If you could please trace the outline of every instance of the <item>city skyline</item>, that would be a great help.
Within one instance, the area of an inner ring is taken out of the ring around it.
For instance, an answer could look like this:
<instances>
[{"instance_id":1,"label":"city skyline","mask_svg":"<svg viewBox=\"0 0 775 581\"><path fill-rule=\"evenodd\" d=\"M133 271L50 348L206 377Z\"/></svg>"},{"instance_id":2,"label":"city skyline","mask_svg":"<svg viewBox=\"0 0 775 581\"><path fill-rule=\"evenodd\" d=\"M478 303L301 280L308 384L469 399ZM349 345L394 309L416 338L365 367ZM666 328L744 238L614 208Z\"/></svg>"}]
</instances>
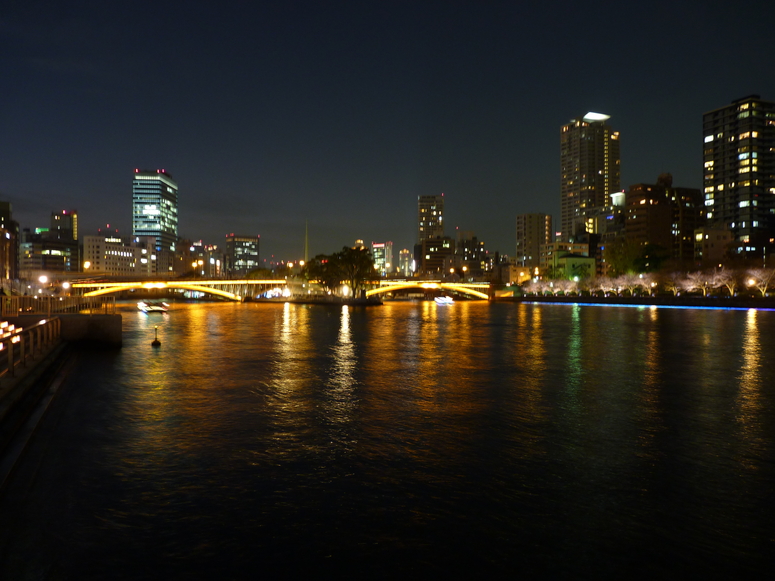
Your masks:
<instances>
[{"instance_id":1,"label":"city skyline","mask_svg":"<svg viewBox=\"0 0 775 581\"><path fill-rule=\"evenodd\" d=\"M291 4L212 13L202 4L167 3L148 12L148 42L136 43L136 21L143 8L49 6L34 2L15 6L0 17L4 40L2 70L8 84L3 111L4 138L0 155L0 199L9 200L22 227L42 226L53 209L78 208L84 236L109 223L128 236L131 232L130 190L125 176L135 168L168 168L180 186L179 235L221 245L230 231L262 236L262 258L298 258L303 254L305 223L309 224L310 253L329 252L357 240L393 240L398 249L415 244L417 196L446 194L446 227L473 231L490 249L513 255L515 243L514 218L521 213L546 213L560 220L559 129L587 111L605 111L621 136L622 189L669 171L682 187L702 187L702 115L755 92L765 100L775 100L775 82L766 63L751 57L750 45L762 55L775 54L775 42L763 22L737 6L654 3L646 7L565 3L568 19L556 17L556 7L527 8L510 4L429 3L377 6L337 3L324 7ZM611 36L578 35L574 21L582 14ZM629 33L637 28L649 42L629 42ZM707 43L707 38L724 33L726 43ZM98 180L83 180L84 172L99 174Z\"/></svg>"}]
</instances>

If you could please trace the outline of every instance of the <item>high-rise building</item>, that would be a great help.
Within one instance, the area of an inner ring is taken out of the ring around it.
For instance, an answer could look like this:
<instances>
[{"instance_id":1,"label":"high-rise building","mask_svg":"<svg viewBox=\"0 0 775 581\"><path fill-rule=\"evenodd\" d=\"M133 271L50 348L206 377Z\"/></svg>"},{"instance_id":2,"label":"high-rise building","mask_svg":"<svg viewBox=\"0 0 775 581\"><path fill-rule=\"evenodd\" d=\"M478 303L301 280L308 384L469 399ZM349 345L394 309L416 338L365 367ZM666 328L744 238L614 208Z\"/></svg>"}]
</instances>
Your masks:
<instances>
[{"instance_id":1,"label":"high-rise building","mask_svg":"<svg viewBox=\"0 0 775 581\"><path fill-rule=\"evenodd\" d=\"M489 259L488 253L485 247L485 242L478 239L473 231L467 231L456 228L456 239L455 248L454 267L464 273L466 277L479 277L483 275L484 271L488 269Z\"/></svg>"},{"instance_id":2,"label":"high-rise building","mask_svg":"<svg viewBox=\"0 0 775 581\"><path fill-rule=\"evenodd\" d=\"M413 273L414 269L413 258L413 253L408 249L402 249L399 253L399 270L402 275L406 277Z\"/></svg>"},{"instance_id":3,"label":"high-rise building","mask_svg":"<svg viewBox=\"0 0 775 581\"><path fill-rule=\"evenodd\" d=\"M421 243L425 240L436 238L440 238L444 236L444 226L443 222L444 206L444 193L437 195L424 195L418 196L418 242Z\"/></svg>"},{"instance_id":4,"label":"high-rise building","mask_svg":"<svg viewBox=\"0 0 775 581\"><path fill-rule=\"evenodd\" d=\"M78 233L78 214L76 210L63 210L60 212L52 212L49 232L57 239L75 241L79 240Z\"/></svg>"},{"instance_id":5,"label":"high-rise building","mask_svg":"<svg viewBox=\"0 0 775 581\"><path fill-rule=\"evenodd\" d=\"M587 219L610 205L610 195L620 190L620 152L619 133L613 130L606 122L611 116L590 112L583 116L572 120L561 128L561 232L563 240L568 241L572 239L579 233L588 233L592 222Z\"/></svg>"},{"instance_id":6,"label":"high-rise building","mask_svg":"<svg viewBox=\"0 0 775 581\"><path fill-rule=\"evenodd\" d=\"M640 245L654 245L662 247L665 253L675 260L686 264L694 261L694 231L704 225L702 197L699 189L673 187L671 174L661 174L655 184L637 184L630 187L626 197L626 217L624 230L627 239Z\"/></svg>"},{"instance_id":7,"label":"high-rise building","mask_svg":"<svg viewBox=\"0 0 775 581\"><path fill-rule=\"evenodd\" d=\"M151 171L135 169L133 187L133 208L132 233L134 237L153 236L156 241L156 251L174 253L178 234L178 186L170 174L163 169Z\"/></svg>"},{"instance_id":8,"label":"high-rise building","mask_svg":"<svg viewBox=\"0 0 775 581\"><path fill-rule=\"evenodd\" d=\"M552 242L552 219L550 215L541 213L521 214L516 217L516 265L522 267L538 267L540 263L540 256L541 246Z\"/></svg>"},{"instance_id":9,"label":"high-rise building","mask_svg":"<svg viewBox=\"0 0 775 581\"><path fill-rule=\"evenodd\" d=\"M393 262L392 251L393 243L389 241L380 243L376 242L371 242L371 251L375 269L383 276L395 271L395 265Z\"/></svg>"},{"instance_id":10,"label":"high-rise building","mask_svg":"<svg viewBox=\"0 0 775 581\"><path fill-rule=\"evenodd\" d=\"M226 242L224 255L226 272L231 276L241 276L260 267L259 254L260 236L243 236L232 233L226 235Z\"/></svg>"},{"instance_id":11,"label":"high-rise building","mask_svg":"<svg viewBox=\"0 0 775 581\"><path fill-rule=\"evenodd\" d=\"M762 100L758 95L750 95L721 108L703 114L704 203L708 225L717 229L730 229L734 236L733 250L738 254L750 257L763 257L775 247L775 103Z\"/></svg>"}]
</instances>

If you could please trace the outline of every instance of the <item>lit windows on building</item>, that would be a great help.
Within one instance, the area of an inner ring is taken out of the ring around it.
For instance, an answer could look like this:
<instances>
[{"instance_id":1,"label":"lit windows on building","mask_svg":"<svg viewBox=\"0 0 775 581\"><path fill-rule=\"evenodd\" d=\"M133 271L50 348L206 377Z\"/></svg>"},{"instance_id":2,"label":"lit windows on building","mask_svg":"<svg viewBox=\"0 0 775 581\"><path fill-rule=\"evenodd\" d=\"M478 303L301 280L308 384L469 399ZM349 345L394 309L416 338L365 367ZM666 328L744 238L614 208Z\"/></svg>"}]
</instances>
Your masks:
<instances>
[{"instance_id":1,"label":"lit windows on building","mask_svg":"<svg viewBox=\"0 0 775 581\"><path fill-rule=\"evenodd\" d=\"M767 123L775 117L775 103L764 101L756 94L735 101L729 105L703 114L703 176L706 194L712 186L715 196L706 198L706 204L712 199L712 212L710 207L707 215L711 228L731 229L738 253L751 253L753 257L761 258L774 250L769 240L775 235L775 199L767 195L775 186L775 172L768 170L775 165L775 127Z\"/></svg>"},{"instance_id":2,"label":"lit windows on building","mask_svg":"<svg viewBox=\"0 0 775 581\"><path fill-rule=\"evenodd\" d=\"M178 234L178 188L177 184L165 169L149 171L135 170L133 182L133 205L132 232L133 236L151 236L155 238L155 250L174 252Z\"/></svg>"}]
</instances>

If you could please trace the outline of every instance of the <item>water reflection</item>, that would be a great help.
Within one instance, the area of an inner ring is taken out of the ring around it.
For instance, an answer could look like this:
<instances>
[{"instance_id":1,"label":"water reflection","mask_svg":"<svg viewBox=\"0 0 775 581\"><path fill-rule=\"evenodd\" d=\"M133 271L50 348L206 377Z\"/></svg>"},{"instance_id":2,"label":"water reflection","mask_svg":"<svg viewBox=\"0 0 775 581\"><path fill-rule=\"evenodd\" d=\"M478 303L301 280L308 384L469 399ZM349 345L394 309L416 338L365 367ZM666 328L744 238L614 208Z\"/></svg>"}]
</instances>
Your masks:
<instances>
[{"instance_id":1,"label":"water reflection","mask_svg":"<svg viewBox=\"0 0 775 581\"><path fill-rule=\"evenodd\" d=\"M736 404L737 410L737 420L740 426L743 439L750 448L750 453L743 455L743 462L750 468L756 468L758 464L758 459L754 457L761 453L768 447L761 438L762 420L763 409L761 399L763 355L761 349L760 335L757 323L758 312L754 309L748 309L746 318L742 354L743 362L740 372L740 387L738 392Z\"/></svg>"},{"instance_id":2,"label":"water reflection","mask_svg":"<svg viewBox=\"0 0 775 581\"><path fill-rule=\"evenodd\" d=\"M578 403L578 397L575 392L582 386L583 370L582 343L580 319L580 312L581 306L572 304L570 316L570 327L568 335L568 342L566 363L568 376L567 387L570 388L566 393L570 406L575 407Z\"/></svg>"},{"instance_id":3,"label":"water reflection","mask_svg":"<svg viewBox=\"0 0 775 581\"><path fill-rule=\"evenodd\" d=\"M33 445L43 457L29 463L30 482L17 487L15 512L2 511L0 571L8 559L39 570L12 578L34 577L42 569L63 578L105 577L116 571L131 579L164 569L166 576L251 578L295 573L300 546L312 574L360 578L378 568L392 578L412 569L436 578L457 554L471 558L486 577L499 578L528 570L529 576L601 578L636 569L653 578L737 570L751 563L771 572L772 513L765 508L772 494L774 425L767 412L775 407L775 371L764 359L774 349L775 317L772 313L608 308L460 302L448 307L409 302L370 309L312 307L292 304L176 305L169 317L157 320L125 310L125 347L112 358L85 350L78 355L86 359L51 405L56 418ZM154 324L162 326L162 348L150 348Z\"/></svg>"},{"instance_id":4,"label":"water reflection","mask_svg":"<svg viewBox=\"0 0 775 581\"><path fill-rule=\"evenodd\" d=\"M325 414L328 421L337 424L347 423L351 418L352 412L355 406L354 391L357 383L354 374L358 361L356 355L356 347L352 340L351 323L351 308L346 305L341 308L337 341L331 350L331 368L326 384L327 389L326 410Z\"/></svg>"}]
</instances>

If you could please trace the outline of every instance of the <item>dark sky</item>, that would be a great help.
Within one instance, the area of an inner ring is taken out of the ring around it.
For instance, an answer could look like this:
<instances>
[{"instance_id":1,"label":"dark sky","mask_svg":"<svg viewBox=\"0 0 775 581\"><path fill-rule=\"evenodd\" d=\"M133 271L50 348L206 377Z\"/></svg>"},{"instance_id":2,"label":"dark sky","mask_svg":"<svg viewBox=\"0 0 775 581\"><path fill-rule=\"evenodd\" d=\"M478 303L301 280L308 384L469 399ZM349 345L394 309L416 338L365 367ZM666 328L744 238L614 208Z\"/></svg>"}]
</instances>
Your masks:
<instances>
[{"instance_id":1,"label":"dark sky","mask_svg":"<svg viewBox=\"0 0 775 581\"><path fill-rule=\"evenodd\" d=\"M396 250L415 243L417 195L445 193L447 229L473 230L489 249L513 255L517 213L550 212L559 222L559 135L561 124L590 110L611 114L611 125L621 132L623 185L654 181L660 172L672 172L676 186L701 187L702 113L753 93L775 101L775 21L768 3L696 1L644 2L289 2L46 2L5 0L0 17L0 199L12 202L15 217L23 227L47 226L52 210L78 209L84 235L107 223L131 234L131 184L133 169L167 169L179 183L179 235L220 244L227 232L261 235L263 258L297 259L303 255L305 225L308 220L311 254L333 252L361 237L367 242L393 240Z\"/></svg>"}]
</instances>

